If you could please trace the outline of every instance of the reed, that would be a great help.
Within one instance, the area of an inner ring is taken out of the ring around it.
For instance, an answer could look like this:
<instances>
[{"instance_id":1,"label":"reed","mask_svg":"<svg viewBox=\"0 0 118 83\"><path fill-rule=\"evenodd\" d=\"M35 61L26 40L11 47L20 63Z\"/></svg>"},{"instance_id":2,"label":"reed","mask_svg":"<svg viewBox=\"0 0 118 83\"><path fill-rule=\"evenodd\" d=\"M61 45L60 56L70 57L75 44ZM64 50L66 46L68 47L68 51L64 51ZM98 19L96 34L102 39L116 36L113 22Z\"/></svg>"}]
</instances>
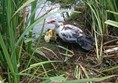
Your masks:
<instances>
[{"instance_id":1,"label":"reed","mask_svg":"<svg viewBox=\"0 0 118 83\"><path fill-rule=\"evenodd\" d=\"M0 22L0 26L1 24L0 29L1 29L0 36L0 47L1 45L0 50L0 55L1 65L5 66L4 67L3 69L7 71L5 72L8 72L7 76L8 76L6 80L7 81L10 83L19 83L20 81L20 76L16 74L20 73L19 72L19 69L22 64L21 61L20 63L22 56L21 58L22 54L23 50L24 50L23 45L24 39L24 35L30 31L28 30L31 30L35 24L31 27L29 29L28 26L31 26L34 22L34 17L35 13L33 13L33 11L36 7L35 8L37 0L36 1L34 0L23 0L25 1L19 0L20 1L14 0L1 0L0 3L1 6L0 7L1 11L0 16L1 17ZM30 4L32 4L32 9L31 13L32 17L28 20L30 21L31 19L30 25L26 25L25 22L26 15L25 8L25 7ZM31 52L31 46L32 42L30 42L28 46L29 49L27 51L29 52L30 49ZM29 37L31 37L31 36L32 33L28 34L30 35ZM18 10L19 12L16 11Z\"/></svg>"},{"instance_id":2,"label":"reed","mask_svg":"<svg viewBox=\"0 0 118 83\"><path fill-rule=\"evenodd\" d=\"M107 19L111 19L117 21L118 16L117 16L114 14L110 14L109 15L108 10L110 11L114 11L112 12L118 11L117 5L118 7L117 3L116 5L117 0L112 0L114 1L108 0L103 0L105 1L99 0L100 1L96 0L81 0L81 2L87 5L88 9L90 12L90 18L92 19L92 23L91 24L94 34L95 39L96 55L98 63L102 63L103 55L103 47L104 35L108 35L110 33L108 33L109 31L108 26L104 23L108 23L108 22L113 25L113 24L117 24L115 23L114 23L110 21L106 21Z\"/></svg>"},{"instance_id":3,"label":"reed","mask_svg":"<svg viewBox=\"0 0 118 83\"><path fill-rule=\"evenodd\" d=\"M67 10L63 10L63 9L53 12L48 11L48 12L44 14L39 18L36 19L35 16L35 11L36 11L38 7L36 6L40 5L44 4L47 0L40 0L39 4L37 5L37 0L0 0L0 65L4 68L2 68L6 73L7 71L7 77L5 81L9 83L19 83L23 80L21 80L21 76L28 76L30 77L28 81L29 83L31 82L33 78L38 78L43 80L46 79L43 83L47 83L47 80L52 80L56 79L56 81L65 81L65 82L62 83L74 83L82 82L95 81L99 81L113 77L114 76L110 76L101 78L89 78L87 73L86 69L81 66L80 66L83 71L85 75L88 79L77 80L73 80L69 82L68 81L66 82L66 78L65 78L61 76L50 77L48 76L48 72L45 67L45 64L51 64L55 70L55 66L51 63L64 63L64 61L58 60L60 61L56 60L55 61L49 60L45 61L40 58L35 57L34 55L40 43L41 38L43 34L43 30L45 23L40 26L44 25L41 31L40 36L38 39L38 41L34 47L32 47L33 42L32 41L32 40L29 41L24 44L24 37L28 32L29 34L29 38L26 40L28 40L33 37L32 36L33 32L32 32L35 25L36 25L40 22L45 20L48 16L53 15L56 13L66 12L70 11L78 13L76 12L78 11ZM112 16L107 16L110 15L106 13L108 13L105 9L112 11L112 13L118 10L117 5L115 2L116 1L117 3L117 0L112 1L110 0L99 0L99 2L95 2L98 0L83 0L83 1L89 8L91 12L92 23L92 27L94 31L95 41L97 58L98 62L101 62L102 60L103 38L103 34L107 34L108 30L105 24L105 23L108 24L115 26L117 26L117 23L109 21L110 20L106 21L108 18L111 19L110 17L115 17L111 20L117 21L118 19L116 14L109 14ZM25 54L26 52L29 57L27 63L25 63L25 68L21 68L21 67L23 64L22 62L23 54ZM26 11L26 7L29 5L31 5L31 14L29 18L28 19L27 16ZM62 54L67 57L70 55L67 53L71 53L72 56L73 54L73 52L67 49L60 46L60 48L61 48L67 52ZM45 75L41 77L35 75L37 71L40 71L44 73ZM0 75L0 78L4 79L4 76ZM79 76L81 72L78 70L79 71L75 73L79 73ZM25 21L26 17L28 20L27 22ZM30 74L31 70L34 73ZM108 5L106 6L107 3L109 3L109 7ZM105 6L106 9L103 7ZM101 41L99 41L100 38ZM80 78L80 76L77 77ZM66 58L65 61L66 63Z\"/></svg>"}]
</instances>

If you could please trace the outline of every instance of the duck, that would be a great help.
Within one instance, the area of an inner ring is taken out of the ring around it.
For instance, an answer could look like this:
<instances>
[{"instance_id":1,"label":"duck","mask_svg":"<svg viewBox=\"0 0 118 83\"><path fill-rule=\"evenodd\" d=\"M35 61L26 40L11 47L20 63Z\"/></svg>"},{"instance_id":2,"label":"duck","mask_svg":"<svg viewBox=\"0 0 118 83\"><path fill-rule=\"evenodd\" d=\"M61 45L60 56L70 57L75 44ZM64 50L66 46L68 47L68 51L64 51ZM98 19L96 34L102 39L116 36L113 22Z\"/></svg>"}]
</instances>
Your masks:
<instances>
[{"instance_id":1,"label":"duck","mask_svg":"<svg viewBox=\"0 0 118 83\"><path fill-rule=\"evenodd\" d=\"M55 26L54 31L55 29L55 31L58 35L64 42L75 43L79 44L81 47L83 49L87 51L89 51L93 49L94 47L94 37L91 35L86 35L84 31L78 27L74 25L69 24L65 24L65 26L63 23L59 22L54 19L47 22L49 24L54 24Z\"/></svg>"},{"instance_id":2,"label":"duck","mask_svg":"<svg viewBox=\"0 0 118 83\"><path fill-rule=\"evenodd\" d=\"M48 29L45 34L44 38L45 42L49 43L51 40L55 40L54 41L58 38L57 37L56 33L54 29Z\"/></svg>"}]
</instances>

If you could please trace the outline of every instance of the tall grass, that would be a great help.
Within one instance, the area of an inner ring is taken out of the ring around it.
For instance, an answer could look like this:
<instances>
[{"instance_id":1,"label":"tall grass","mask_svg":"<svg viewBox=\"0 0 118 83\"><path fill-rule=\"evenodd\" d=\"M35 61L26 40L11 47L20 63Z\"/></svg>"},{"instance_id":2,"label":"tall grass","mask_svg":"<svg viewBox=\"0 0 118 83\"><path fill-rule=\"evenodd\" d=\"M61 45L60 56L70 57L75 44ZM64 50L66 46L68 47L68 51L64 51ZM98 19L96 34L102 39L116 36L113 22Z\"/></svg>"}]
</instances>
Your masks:
<instances>
[{"instance_id":1,"label":"tall grass","mask_svg":"<svg viewBox=\"0 0 118 83\"><path fill-rule=\"evenodd\" d=\"M8 76L6 80L7 81L10 83L19 83L20 81L20 76L16 74L20 73L19 72L19 68L21 63L20 64L23 48L24 50L23 45L23 38L25 34L29 32L29 30L30 30L35 26L36 22L34 24L34 19L35 13L31 14L32 16L33 17L29 19L30 23L30 25L29 26L25 26L25 17L26 19L25 12L25 6L26 6L32 2L32 11L30 12L34 12L33 11L36 7L36 2L38 1L32 0L27 0L21 1L23 0L16 1L18 0L11 0L13 1L9 0L2 0L0 1L1 5L0 3L1 7L0 5L1 10L0 17L1 17L0 22L1 28L0 26L1 31L0 36L0 47L1 45L0 50L1 48L0 52L0 56L1 64L2 66L3 64L4 68L2 68L8 72ZM28 46L28 52L30 52L32 42L30 42ZM19 8L21 13L17 12L18 13L15 13L18 8ZM32 35L32 33L30 33L29 36L30 38ZM43 3L42 1L41 3ZM42 18L41 20L43 20Z\"/></svg>"},{"instance_id":2,"label":"tall grass","mask_svg":"<svg viewBox=\"0 0 118 83\"><path fill-rule=\"evenodd\" d=\"M27 33L29 33L29 38L32 37L32 32L30 32L34 27L36 25L41 21L42 21L47 17L53 14L55 14L50 12L50 11L43 15L39 18L36 19L35 16L35 11L36 11L38 7L37 6L37 0L23 0L25 1L19 0L20 1L14 0L1 0L0 3L0 11L1 9L0 16L0 30L1 28L0 37L0 63L3 67L3 71L4 69L7 73L7 77L6 81L8 81L10 83L19 83L20 81L20 75L19 73L21 68L20 68L22 65L21 61L24 50L30 57L28 63L25 63L26 66L26 70L31 64L32 57L37 60L36 62L40 61L39 60L38 58L34 57L34 53L37 48L37 46L34 47L36 48L32 50L32 41L28 42L28 44L27 46L26 44L24 49L24 35ZM27 16L25 10L25 8L27 5L31 5L31 14L28 20L27 24L26 25L25 19ZM46 1L47 0L43 0L38 3L38 6L44 4ZM41 30L39 41L41 38L43 33L43 29ZM58 12L62 12L67 11L69 10L59 10L61 11L57 11L54 13ZM42 67L44 71L45 69L42 63ZM47 61L47 63L50 63L50 61ZM28 49L25 50L25 48L26 48ZM51 64L53 62L52 60ZM37 43L36 45L38 45ZM4 77L4 74L3 75Z\"/></svg>"},{"instance_id":3,"label":"tall grass","mask_svg":"<svg viewBox=\"0 0 118 83\"><path fill-rule=\"evenodd\" d=\"M2 16L1 23L2 21L1 25L3 26L1 26L2 32L1 30L2 34L0 34L0 38L1 42L0 43L2 51L2 55L4 58L4 62L1 63L1 64L5 62L6 62L7 66L6 64L4 68L9 72L8 77L9 82L14 83L18 83L19 81L19 76L18 76L14 73L18 73L18 62L20 57L16 54L19 54L20 53L20 49L18 46L17 49L16 48L14 52L15 44L19 36L22 32L21 33L17 30L19 29L22 30L23 26L19 26L19 24L21 20L18 19L21 19L18 14L12 18L14 13L20 5L19 3L14 3L17 2L13 0L13 1L8 0L6 1L2 0L1 2L3 2L2 7ZM21 43L18 45L20 46L23 44ZM13 55L12 53L13 51ZM14 80L11 80L12 79Z\"/></svg>"},{"instance_id":4,"label":"tall grass","mask_svg":"<svg viewBox=\"0 0 118 83\"><path fill-rule=\"evenodd\" d=\"M116 5L117 0L103 0L105 1L101 0L97 1L99 0L81 0L81 2L87 5L88 9L91 13L90 14L90 18L92 19L92 23L91 25L94 33L95 41L96 52L97 60L100 64L101 63L103 58L103 46L104 34L107 35L108 35L108 29L107 24L106 26L104 22L108 19L113 19L117 21L117 16L113 14L109 14L108 15L107 10L115 11L113 12L118 11L117 5L118 7L117 3Z\"/></svg>"},{"instance_id":5,"label":"tall grass","mask_svg":"<svg viewBox=\"0 0 118 83\"><path fill-rule=\"evenodd\" d=\"M36 78L45 79L50 79L45 77L47 76L48 78L47 72L44 65L56 62L64 62L62 61L44 61L39 58L34 57L34 54L37 49L38 41L34 48L32 48L33 41L29 41L27 45L25 44L24 43L24 35L28 33L29 33L29 38L33 37L32 36L32 32L29 31L33 30L34 26L38 24L39 22L44 20L45 22L46 17L51 16L49 15L54 15L54 13L66 12L69 10L61 10L54 12L50 12L50 11L43 15L39 18L36 19L35 16L35 11L37 10L37 0L1 0L0 3L0 65L4 68L2 68L6 73L7 71L7 76L5 81L6 81L9 83L20 83L21 79L21 75L24 76L30 76L29 81L30 83L32 79L36 77ZM95 10L97 3L95 7L94 5L89 2L86 2L89 7L90 7L92 15L93 23L94 30L100 34L102 34L107 31L105 31L104 27L106 28L104 24L103 23L106 18L103 20L101 20L103 16L104 10L98 11L100 10ZM94 33L96 38L96 46L97 58L99 62L101 61L102 53L102 42L104 41L99 41L101 42L99 46L98 43L97 37L103 38L102 36L97 34L98 33ZM29 61L26 63L24 64L26 65L24 69L20 68L22 65L21 61L23 57L24 52L28 54L26 55L29 55ZM25 10L26 6L29 6L27 5L31 5L31 14L28 20L27 25L25 21L25 20L27 16ZM45 72L44 78L38 77L40 76L35 76L35 73L38 71ZM101 79L86 79L85 82L88 81L102 80L105 79L110 78L108 77ZM44 4L47 0L40 0L40 1L38 4L40 5ZM43 33L43 27L41 32L39 40L40 42ZM31 70L32 69L34 70L32 75L30 74ZM31 63L32 61L33 58L35 60L34 64ZM80 81L76 80L75 83ZM3 79L5 79L4 77L4 73L3 75ZM75 12L77 11L73 11L71 12ZM25 45L25 49L24 47ZM40 67L40 71L39 69ZM115 16L114 17L115 19ZM44 24L43 25L44 27Z\"/></svg>"}]
</instances>

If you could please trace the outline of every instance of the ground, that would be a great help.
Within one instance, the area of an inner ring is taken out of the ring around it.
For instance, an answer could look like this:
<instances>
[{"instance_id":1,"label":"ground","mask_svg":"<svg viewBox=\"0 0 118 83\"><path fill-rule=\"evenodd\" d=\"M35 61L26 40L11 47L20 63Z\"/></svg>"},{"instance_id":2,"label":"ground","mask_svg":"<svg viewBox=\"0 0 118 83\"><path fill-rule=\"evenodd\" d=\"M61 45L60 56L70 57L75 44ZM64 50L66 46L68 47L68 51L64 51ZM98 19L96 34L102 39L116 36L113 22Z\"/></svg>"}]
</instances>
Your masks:
<instances>
[{"instance_id":1,"label":"ground","mask_svg":"<svg viewBox=\"0 0 118 83\"><path fill-rule=\"evenodd\" d=\"M46 69L49 70L49 73L57 75L63 75L69 79L69 80L76 79L80 77L82 78L86 78L101 77L111 75L118 75L118 66L117 68L118 62L118 53L106 54L104 52L103 57L103 58L102 62L98 62L96 57L97 57L94 49L88 52L82 49L79 45L75 44L66 43L61 40L53 41L47 43L42 39L39 46L40 48L40 52L35 54L38 55L41 59L40 55L41 56L45 59L43 60L58 60L65 61L62 63L57 63L53 64L53 69L51 66L51 69ZM118 81L118 80L117 76L114 77L110 79L104 81L106 82L103 83L109 82L113 83L117 81Z\"/></svg>"}]
</instances>

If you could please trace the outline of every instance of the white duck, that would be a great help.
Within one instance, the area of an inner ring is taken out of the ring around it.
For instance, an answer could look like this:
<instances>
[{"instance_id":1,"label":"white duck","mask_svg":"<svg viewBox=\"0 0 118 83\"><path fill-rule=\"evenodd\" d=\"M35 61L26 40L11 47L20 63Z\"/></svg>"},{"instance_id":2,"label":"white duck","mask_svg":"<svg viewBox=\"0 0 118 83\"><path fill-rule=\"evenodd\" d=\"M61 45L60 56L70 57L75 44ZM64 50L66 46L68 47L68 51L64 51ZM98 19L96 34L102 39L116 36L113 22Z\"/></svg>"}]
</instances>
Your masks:
<instances>
[{"instance_id":1,"label":"white duck","mask_svg":"<svg viewBox=\"0 0 118 83\"><path fill-rule=\"evenodd\" d=\"M46 23L50 23L55 24L55 30L56 32L63 41L71 43L77 43L84 49L88 51L93 49L94 48L94 44L93 46L94 42L94 38L93 37L89 35L89 36L84 33L81 29L73 25L68 24L64 25L62 24L64 23L59 23L55 20L52 20Z\"/></svg>"}]
</instances>

